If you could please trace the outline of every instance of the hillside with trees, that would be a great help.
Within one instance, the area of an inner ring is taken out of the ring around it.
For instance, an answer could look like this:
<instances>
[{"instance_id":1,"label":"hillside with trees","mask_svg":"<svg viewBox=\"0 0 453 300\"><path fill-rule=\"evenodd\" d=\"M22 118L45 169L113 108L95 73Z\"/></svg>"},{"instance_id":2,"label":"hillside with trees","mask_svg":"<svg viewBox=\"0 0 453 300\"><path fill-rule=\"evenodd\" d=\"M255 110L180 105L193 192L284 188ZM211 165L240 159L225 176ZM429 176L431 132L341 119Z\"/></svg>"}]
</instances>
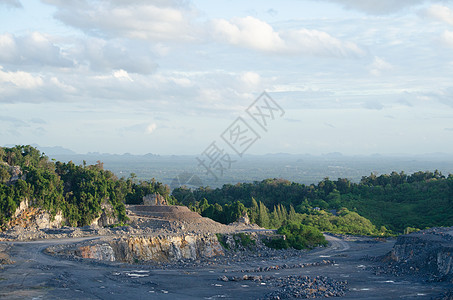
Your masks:
<instances>
[{"instance_id":1,"label":"hillside with trees","mask_svg":"<svg viewBox=\"0 0 453 300\"><path fill-rule=\"evenodd\" d=\"M117 178L112 172L105 170L101 161L94 165L76 165L71 162L65 163L52 161L37 149L30 146L17 146L12 148L0 148L0 226L5 225L12 217L21 201L27 200L31 206L44 209L54 215L60 210L70 226L83 226L88 225L101 213L101 206L103 202L111 204L119 221L127 222L125 203L139 203L144 195L156 192L165 197L169 197L169 188L154 180L136 182L131 178Z\"/></svg>"},{"instance_id":2,"label":"hillside with trees","mask_svg":"<svg viewBox=\"0 0 453 300\"><path fill-rule=\"evenodd\" d=\"M364 176L358 184L345 179L330 180L326 178L317 184L305 185L281 179L267 179L259 182L231 184L225 185L221 188L212 189L204 187L193 190L182 187L173 191L173 195L178 202L188 206L206 216L223 223L231 222L244 211L248 212L251 220L262 226L276 228L291 222L300 222L306 225L314 226L324 231L358 234L384 234L389 232L400 233L409 228L423 229L428 227L453 225L453 175L445 176L436 170L410 174L393 172L389 174Z\"/></svg>"},{"instance_id":3,"label":"hillside with trees","mask_svg":"<svg viewBox=\"0 0 453 300\"><path fill-rule=\"evenodd\" d=\"M99 161L93 165L56 162L51 160L37 149L30 146L18 146L10 148L0 148L0 226L4 226L12 217L21 201L28 200L31 206L42 208L54 215L61 211L70 226L87 226L100 215L102 203L109 203L113 208L120 223L127 222L125 204L140 204L144 196L154 193L162 195L169 204L185 205L204 216L225 224L232 223L246 212L252 222L267 228L280 228L294 224L336 233L375 235L396 234L429 227L453 225L453 175L445 176L437 171L418 172L411 174L393 172L389 174L364 176L358 184L342 178L335 180L325 179L316 184L306 185L282 179L268 179L251 183L226 184L221 188L212 189L208 187L203 187L193 190L183 186L173 190L171 196L169 187L153 179L141 181L136 181L134 174L127 178L118 178L110 171L104 170L103 163ZM300 230L293 226L294 231Z\"/></svg>"}]
</instances>

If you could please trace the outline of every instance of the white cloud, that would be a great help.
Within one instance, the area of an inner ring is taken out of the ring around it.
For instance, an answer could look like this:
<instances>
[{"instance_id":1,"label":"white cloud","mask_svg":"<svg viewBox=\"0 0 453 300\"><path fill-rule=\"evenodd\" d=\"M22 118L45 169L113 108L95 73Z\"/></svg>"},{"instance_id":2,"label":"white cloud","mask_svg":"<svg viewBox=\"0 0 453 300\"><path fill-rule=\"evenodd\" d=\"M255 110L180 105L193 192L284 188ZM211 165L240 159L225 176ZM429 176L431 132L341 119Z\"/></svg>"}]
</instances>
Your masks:
<instances>
[{"instance_id":1,"label":"white cloud","mask_svg":"<svg viewBox=\"0 0 453 300\"><path fill-rule=\"evenodd\" d=\"M275 31L272 26L265 22L250 16L243 18L234 18L230 21L220 19L212 21L213 26L213 36L219 40L233 45L265 52L279 54L307 54L319 56L348 57L363 56L365 52L352 42L344 42L322 31L306 29L298 29Z\"/></svg>"},{"instance_id":2,"label":"white cloud","mask_svg":"<svg viewBox=\"0 0 453 300\"><path fill-rule=\"evenodd\" d=\"M391 69L393 69L393 65L392 65L381 58L376 56L374 59L373 63L370 66L370 73L373 75L377 76L381 75L383 71L393 70Z\"/></svg>"},{"instance_id":3,"label":"white cloud","mask_svg":"<svg viewBox=\"0 0 453 300\"><path fill-rule=\"evenodd\" d=\"M63 91L67 92L68 93L74 93L78 90L72 86L60 81L57 77L52 77L50 80L51 84L55 86Z\"/></svg>"},{"instance_id":4,"label":"white cloud","mask_svg":"<svg viewBox=\"0 0 453 300\"><path fill-rule=\"evenodd\" d=\"M132 82L133 80L129 75L127 71L121 69L113 72L113 76L118 79L123 80L127 80Z\"/></svg>"},{"instance_id":5,"label":"white cloud","mask_svg":"<svg viewBox=\"0 0 453 300\"><path fill-rule=\"evenodd\" d=\"M241 80L248 86L252 88L253 88L257 86L261 83L261 79L260 75L254 72L246 72L241 75Z\"/></svg>"},{"instance_id":6,"label":"white cloud","mask_svg":"<svg viewBox=\"0 0 453 300\"><path fill-rule=\"evenodd\" d=\"M78 47L72 50L72 56L77 60L80 65L88 65L91 70L98 72L110 72L115 69L119 70L121 69L127 72L132 73L148 74L154 71L157 65L151 58L152 53L150 53L145 45L138 44L134 42L123 40L106 40L98 38L86 38L88 39L81 40Z\"/></svg>"},{"instance_id":7,"label":"white cloud","mask_svg":"<svg viewBox=\"0 0 453 300\"><path fill-rule=\"evenodd\" d=\"M10 34L3 34L5 35L0 35L0 61L9 61L13 60L16 55L17 50L16 47L16 43L14 37Z\"/></svg>"},{"instance_id":8,"label":"white cloud","mask_svg":"<svg viewBox=\"0 0 453 300\"><path fill-rule=\"evenodd\" d=\"M250 16L243 18L234 18L231 22L223 19L213 21L214 33L219 39L224 40L230 44L242 46L258 50L267 51L275 51L284 47L284 42L280 37L278 33L274 31L272 27L267 23Z\"/></svg>"},{"instance_id":9,"label":"white cloud","mask_svg":"<svg viewBox=\"0 0 453 300\"><path fill-rule=\"evenodd\" d=\"M63 56L61 48L52 42L49 37L39 32L34 32L30 34L22 36L17 36L7 33L0 36L0 62L4 64L17 64L22 66L27 65L67 67L72 66L73 62Z\"/></svg>"},{"instance_id":10,"label":"white cloud","mask_svg":"<svg viewBox=\"0 0 453 300\"><path fill-rule=\"evenodd\" d=\"M282 34L286 41L288 52L295 53L299 53L299 52L322 56L345 57L356 57L365 55L365 51L361 49L355 44L351 42L344 42L337 38L333 37L327 33L322 31L305 29L300 29L298 30L292 30L284 32Z\"/></svg>"},{"instance_id":11,"label":"white cloud","mask_svg":"<svg viewBox=\"0 0 453 300\"><path fill-rule=\"evenodd\" d=\"M43 85L43 81L41 77L37 76L33 76L32 74L25 72L21 71L13 72L4 72L2 67L0 65L0 90L5 90L5 85L12 84L15 86L12 88L27 89L32 89Z\"/></svg>"},{"instance_id":12,"label":"white cloud","mask_svg":"<svg viewBox=\"0 0 453 300\"><path fill-rule=\"evenodd\" d=\"M149 124L146 128L146 133L149 134L153 133L156 129L157 127L156 123L153 123Z\"/></svg>"},{"instance_id":13,"label":"white cloud","mask_svg":"<svg viewBox=\"0 0 453 300\"><path fill-rule=\"evenodd\" d=\"M453 25L453 10L445 6L439 5L433 5L428 8L423 11L422 10L422 15L438 21L444 22L450 25Z\"/></svg>"},{"instance_id":14,"label":"white cloud","mask_svg":"<svg viewBox=\"0 0 453 300\"><path fill-rule=\"evenodd\" d=\"M323 0L326 1L337 3L341 5L346 9L351 9L364 12L369 14L376 15L381 15L386 14L395 13L409 7L418 5L422 4L428 0L364 0Z\"/></svg>"},{"instance_id":15,"label":"white cloud","mask_svg":"<svg viewBox=\"0 0 453 300\"><path fill-rule=\"evenodd\" d=\"M18 36L7 33L0 36L0 63L7 65L14 65L23 68L32 68L41 70L43 66L49 67L72 68L78 68L88 66L89 69L96 72L111 72L112 70L121 69L131 73L137 73L148 74L154 71L157 65L152 58L153 55L147 47L139 42L119 39L105 40L98 38L63 38L46 35L39 32L34 32L26 35Z\"/></svg>"},{"instance_id":16,"label":"white cloud","mask_svg":"<svg viewBox=\"0 0 453 300\"><path fill-rule=\"evenodd\" d=\"M450 31L446 30L442 35L442 40L447 46L452 47L453 47L453 31Z\"/></svg>"},{"instance_id":17,"label":"white cloud","mask_svg":"<svg viewBox=\"0 0 453 300\"><path fill-rule=\"evenodd\" d=\"M176 0L172 1L150 0L152 1L110 1L104 0L96 1L92 0L82 1L46 0L46 3L53 5L57 8L56 17L66 24L82 30L92 35L105 36L120 36L133 39L140 39L158 41L172 41L190 40L194 39L194 29L191 23L196 14L185 2Z\"/></svg>"}]
</instances>

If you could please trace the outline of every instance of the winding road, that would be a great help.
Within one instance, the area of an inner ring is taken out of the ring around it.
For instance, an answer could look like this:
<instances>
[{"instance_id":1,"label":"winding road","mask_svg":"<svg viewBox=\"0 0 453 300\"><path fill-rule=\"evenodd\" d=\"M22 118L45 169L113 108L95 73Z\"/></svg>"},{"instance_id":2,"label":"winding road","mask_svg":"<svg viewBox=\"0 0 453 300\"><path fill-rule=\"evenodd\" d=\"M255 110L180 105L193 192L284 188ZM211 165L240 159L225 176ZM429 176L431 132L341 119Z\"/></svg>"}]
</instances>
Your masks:
<instances>
[{"instance_id":1,"label":"winding road","mask_svg":"<svg viewBox=\"0 0 453 300\"><path fill-rule=\"evenodd\" d=\"M280 270L254 275L275 276L302 275L314 276L321 275L342 281L347 280L349 291L344 299L387 299L404 298L429 299L443 291L444 285L429 285L419 282L382 275L376 276L368 267L374 264L361 258L366 255L376 256L386 254L393 246L393 242L376 242L369 239L360 239L349 241L326 234L330 246L306 252L299 257L282 257L251 259L232 262L215 262L210 266L167 269L156 269L146 265L131 265L117 262L107 263L91 261L68 260L47 255L43 251L51 245L77 243L101 237L94 237L24 242L2 242L10 247L9 254L16 264L0 266L0 299L134 299L214 299L218 298L237 299L255 299L263 297L273 289L254 282L245 284L240 282L221 282L216 279L225 274L234 275L237 270L273 265L292 264L321 261L325 259L337 261L332 265Z\"/></svg>"}]
</instances>

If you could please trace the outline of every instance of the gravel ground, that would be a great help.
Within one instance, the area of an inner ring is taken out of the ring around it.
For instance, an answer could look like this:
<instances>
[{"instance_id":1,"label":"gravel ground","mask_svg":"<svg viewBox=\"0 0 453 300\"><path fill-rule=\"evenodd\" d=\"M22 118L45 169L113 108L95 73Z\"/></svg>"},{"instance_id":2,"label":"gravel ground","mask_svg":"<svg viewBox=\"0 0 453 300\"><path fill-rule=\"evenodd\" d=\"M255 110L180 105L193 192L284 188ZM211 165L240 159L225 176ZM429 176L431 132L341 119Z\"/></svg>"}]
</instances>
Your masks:
<instances>
[{"instance_id":1,"label":"gravel ground","mask_svg":"<svg viewBox=\"0 0 453 300\"><path fill-rule=\"evenodd\" d=\"M430 299L443 296L445 300L450 286L444 283L429 283L407 276L396 277L390 274L375 275L370 267L383 264L364 258L383 255L392 249L394 241L377 242L370 239L358 238L351 240L328 236L330 247L320 248L310 251L272 251L260 253L252 251L229 252L226 256L204 261L183 261L168 265L149 265L102 262L90 260L70 260L47 255L42 252L51 245L79 243L93 238L78 238L25 242L4 242L0 244L9 246L9 254L15 263L11 265L2 265L0 276L0 298L5 299L126 299L215 299L219 298L234 299L274 299L299 296L320 297L325 298L325 293L331 293L344 299ZM229 281L221 280L224 275Z\"/></svg>"}]
</instances>

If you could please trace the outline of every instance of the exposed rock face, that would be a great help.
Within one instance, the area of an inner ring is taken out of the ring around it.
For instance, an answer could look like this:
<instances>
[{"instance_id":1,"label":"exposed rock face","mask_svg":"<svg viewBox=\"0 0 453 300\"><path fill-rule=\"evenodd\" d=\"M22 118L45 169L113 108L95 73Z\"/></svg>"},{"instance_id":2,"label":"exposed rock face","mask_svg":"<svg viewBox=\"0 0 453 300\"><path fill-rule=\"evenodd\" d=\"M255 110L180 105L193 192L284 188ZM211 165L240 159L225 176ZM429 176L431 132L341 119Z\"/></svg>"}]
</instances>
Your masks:
<instances>
[{"instance_id":1,"label":"exposed rock face","mask_svg":"<svg viewBox=\"0 0 453 300\"><path fill-rule=\"evenodd\" d=\"M244 212L242 216L239 218L238 218L237 222L240 223L247 225L250 224L250 220L248 215L247 212Z\"/></svg>"},{"instance_id":2,"label":"exposed rock face","mask_svg":"<svg viewBox=\"0 0 453 300\"><path fill-rule=\"evenodd\" d=\"M101 213L99 217L95 219L91 222L91 225L97 225L101 227L109 226L115 224L119 222L118 218L112 205L108 202L104 201L101 205L102 212Z\"/></svg>"},{"instance_id":3,"label":"exposed rock face","mask_svg":"<svg viewBox=\"0 0 453 300\"><path fill-rule=\"evenodd\" d=\"M11 176L9 183L13 183L19 179L21 179L23 173L22 172L21 168L18 166L11 166L9 170L9 172Z\"/></svg>"},{"instance_id":4,"label":"exposed rock face","mask_svg":"<svg viewBox=\"0 0 453 300\"><path fill-rule=\"evenodd\" d=\"M37 214L34 221L36 224L37 228L41 229L44 228L59 228L63 226L66 222L66 221L61 211L58 212L53 219L51 215L47 212L43 211L40 212L42 213Z\"/></svg>"},{"instance_id":5,"label":"exposed rock face","mask_svg":"<svg viewBox=\"0 0 453 300\"><path fill-rule=\"evenodd\" d=\"M57 212L57 213L53 218L49 212L34 207L30 207L28 200L23 200L19 205L14 214L14 218L8 223L8 227L19 226L25 228L31 227L40 229L47 228L59 228L63 226L66 222L61 211Z\"/></svg>"},{"instance_id":6,"label":"exposed rock face","mask_svg":"<svg viewBox=\"0 0 453 300\"><path fill-rule=\"evenodd\" d=\"M92 246L82 246L77 249L75 253L75 255L79 256L80 257L100 260L107 261L116 261L115 257L114 252L111 246L110 245L105 243L106 244L99 244Z\"/></svg>"},{"instance_id":7,"label":"exposed rock face","mask_svg":"<svg viewBox=\"0 0 453 300\"><path fill-rule=\"evenodd\" d=\"M435 228L401 236L398 239L390 255L391 259L397 263L399 268L416 272L421 272L433 279L449 281L453 279L453 227L449 228Z\"/></svg>"},{"instance_id":8,"label":"exposed rock face","mask_svg":"<svg viewBox=\"0 0 453 300\"><path fill-rule=\"evenodd\" d=\"M8 163L0 161L0 171L0 182L6 183L7 185L11 185L13 184L20 179L21 179L25 180L26 176L23 173L20 167L21 166L10 166ZM6 170L6 175L5 173Z\"/></svg>"},{"instance_id":9,"label":"exposed rock face","mask_svg":"<svg viewBox=\"0 0 453 300\"><path fill-rule=\"evenodd\" d=\"M166 199L159 194L157 193L153 193L155 194L150 194L143 197L143 204L146 205L159 205L157 206L163 205L167 205L167 203Z\"/></svg>"},{"instance_id":10,"label":"exposed rock face","mask_svg":"<svg viewBox=\"0 0 453 300\"><path fill-rule=\"evenodd\" d=\"M84 258L88 258L111 261L118 261L132 263L138 261L168 262L183 259L197 259L224 255L223 249L214 235L182 235L178 236L132 237L111 240L107 243L87 245L78 247L74 252L75 255Z\"/></svg>"},{"instance_id":11,"label":"exposed rock face","mask_svg":"<svg viewBox=\"0 0 453 300\"><path fill-rule=\"evenodd\" d=\"M51 214L45 210L30 206L27 199L20 203L14 214L14 218L9 223L8 227L16 226L20 226L25 228L29 227L41 229L48 228L60 228L67 223L61 211L60 211L52 218ZM102 211L99 217L93 220L92 225L96 225L102 227L108 226L119 222L118 218L112 205L106 201L101 204Z\"/></svg>"},{"instance_id":12,"label":"exposed rock face","mask_svg":"<svg viewBox=\"0 0 453 300\"><path fill-rule=\"evenodd\" d=\"M26 200L21 201L18 207L17 207L15 212L14 215L15 218L29 207L28 199L24 199Z\"/></svg>"}]
</instances>

